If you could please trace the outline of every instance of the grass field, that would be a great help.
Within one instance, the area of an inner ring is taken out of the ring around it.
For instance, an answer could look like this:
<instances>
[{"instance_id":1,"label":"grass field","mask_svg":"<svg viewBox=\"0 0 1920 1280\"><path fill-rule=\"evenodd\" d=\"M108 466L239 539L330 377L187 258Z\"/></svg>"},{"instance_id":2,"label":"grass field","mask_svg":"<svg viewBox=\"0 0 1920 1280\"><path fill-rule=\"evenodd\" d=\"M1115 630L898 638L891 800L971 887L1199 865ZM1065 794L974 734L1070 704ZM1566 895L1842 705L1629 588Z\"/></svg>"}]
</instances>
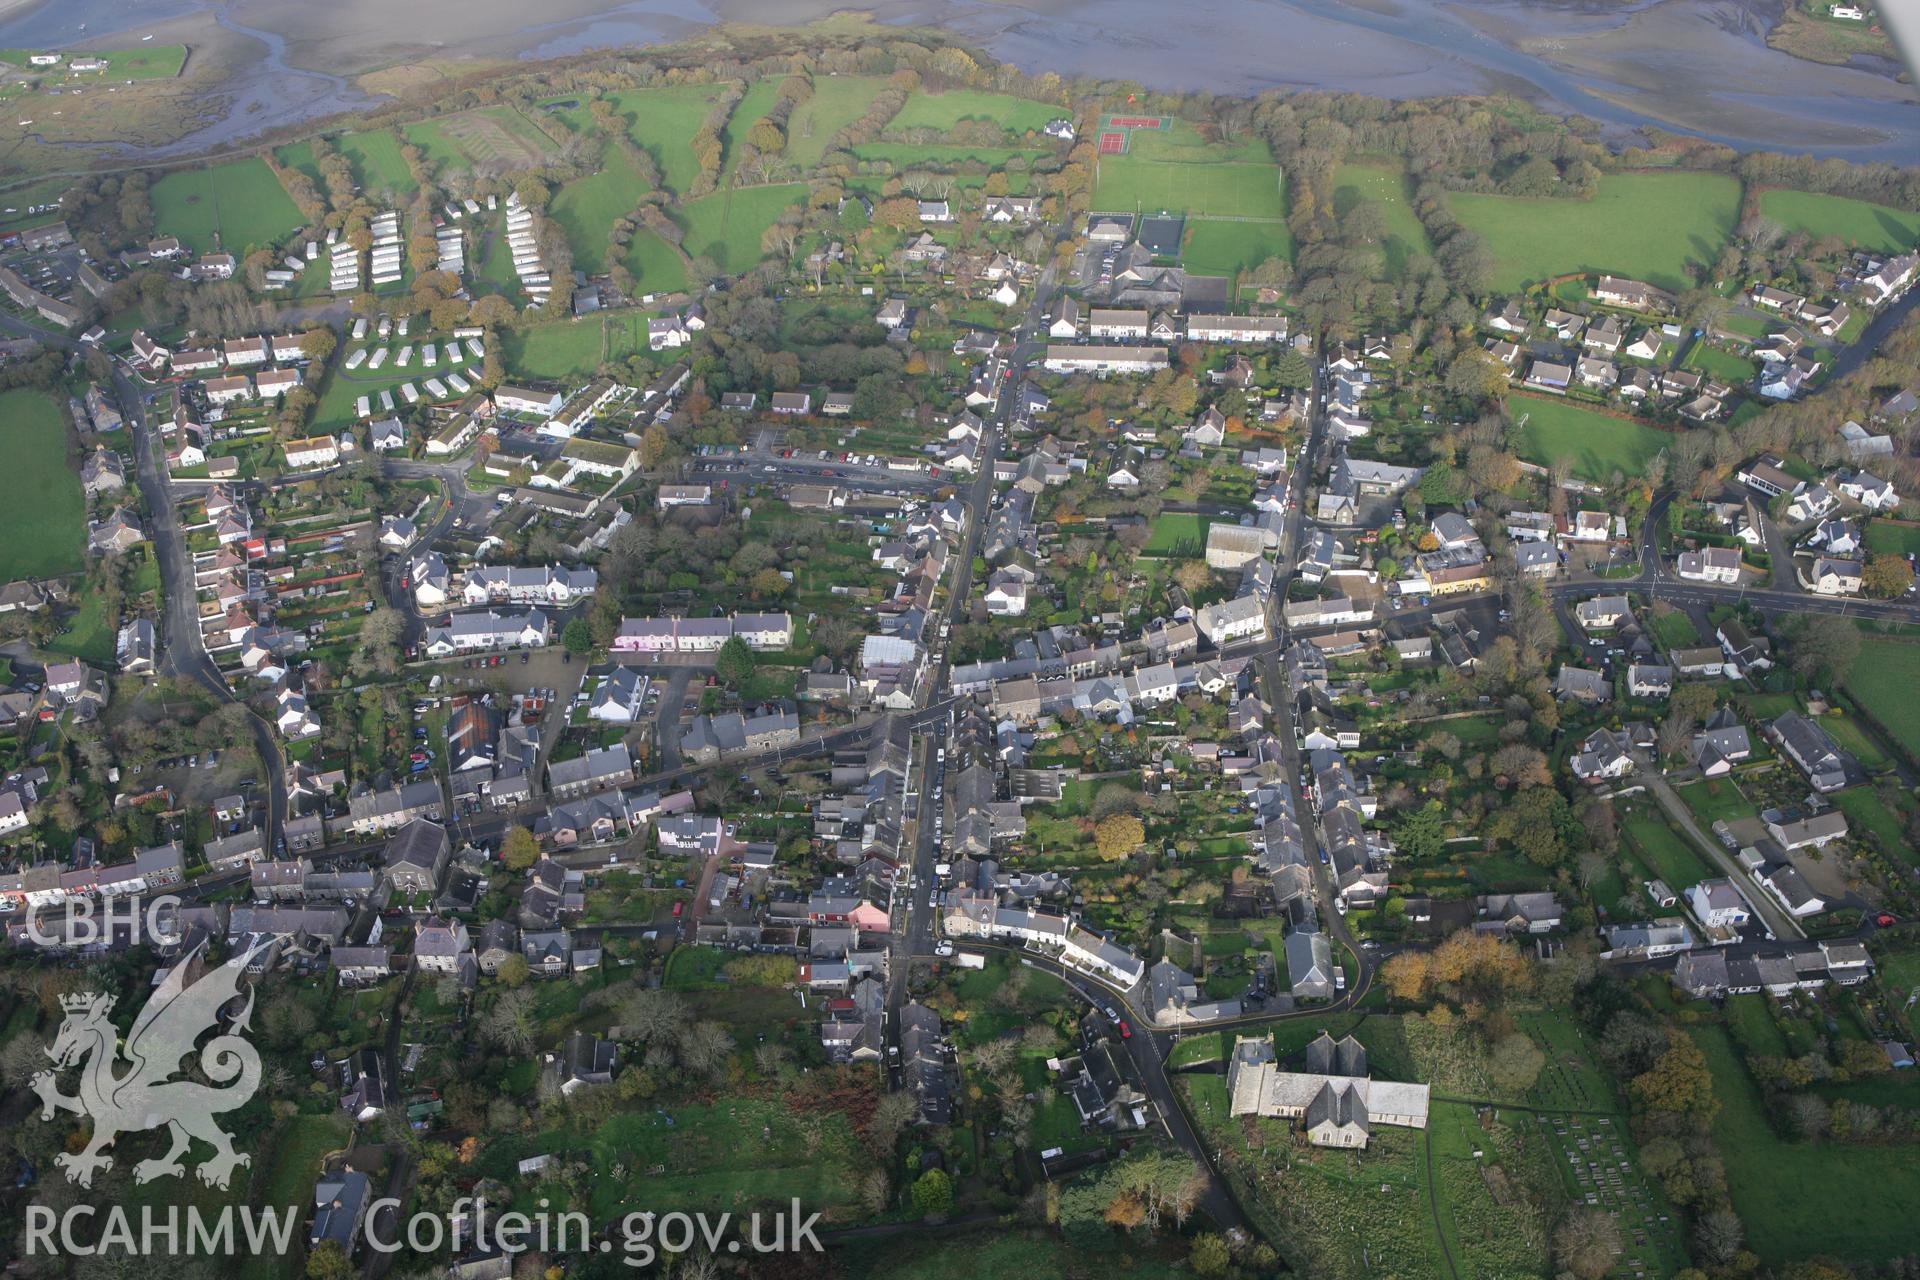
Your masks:
<instances>
[{"instance_id":1,"label":"grass field","mask_svg":"<svg viewBox=\"0 0 1920 1280\"><path fill-rule=\"evenodd\" d=\"M687 231L683 246L690 255L709 257L726 272L743 272L762 258L761 238L767 228L775 222L783 210L806 199L806 184L791 183L726 190L682 205L677 214Z\"/></svg>"},{"instance_id":2,"label":"grass field","mask_svg":"<svg viewBox=\"0 0 1920 1280\"><path fill-rule=\"evenodd\" d=\"M1920 214L1841 196L1790 190L1771 190L1760 194L1760 213L1790 231L1802 231L1813 237L1838 236L1854 246L1884 252L1906 251L1920 241Z\"/></svg>"},{"instance_id":3,"label":"grass field","mask_svg":"<svg viewBox=\"0 0 1920 1280\"><path fill-rule=\"evenodd\" d=\"M1232 276L1236 271L1251 270L1272 257L1293 260L1295 246L1290 229L1282 222L1235 222L1211 219L1192 219L1187 222L1181 266L1193 274Z\"/></svg>"},{"instance_id":4,"label":"grass field","mask_svg":"<svg viewBox=\"0 0 1920 1280\"><path fill-rule=\"evenodd\" d=\"M436 167L500 171L536 166L550 149L550 140L533 124L511 107L493 106L403 125L405 137L425 152Z\"/></svg>"},{"instance_id":5,"label":"grass field","mask_svg":"<svg viewBox=\"0 0 1920 1280\"><path fill-rule=\"evenodd\" d=\"M1869 551L1877 553L1910 554L1920 554L1920 524L1906 524L1883 520L1875 520L1866 528L1865 543Z\"/></svg>"},{"instance_id":6,"label":"grass field","mask_svg":"<svg viewBox=\"0 0 1920 1280\"><path fill-rule=\"evenodd\" d=\"M1411 192L1405 173L1398 168L1381 165L1349 163L1335 170L1333 199L1336 216L1341 217L1361 202L1373 202L1382 214L1387 233L1381 245L1383 262L1388 278L1398 278L1410 256L1432 252L1425 231L1411 206Z\"/></svg>"},{"instance_id":7,"label":"grass field","mask_svg":"<svg viewBox=\"0 0 1920 1280\"><path fill-rule=\"evenodd\" d=\"M723 180L730 180L741 156L745 136L755 122L767 114L775 103L779 81L773 78L764 78L750 83L745 94L734 108L722 133L724 152Z\"/></svg>"},{"instance_id":8,"label":"grass field","mask_svg":"<svg viewBox=\"0 0 1920 1280\"><path fill-rule=\"evenodd\" d=\"M1039 132L1049 121L1065 114L1060 108L1011 95L967 90L952 90L938 94L918 92L911 95L899 114L891 122L889 128L902 130L925 128L947 131L963 120L991 120L1012 133Z\"/></svg>"},{"instance_id":9,"label":"grass field","mask_svg":"<svg viewBox=\"0 0 1920 1280\"><path fill-rule=\"evenodd\" d=\"M554 196L548 213L565 232L572 250L574 268L596 275L606 270L607 230L614 220L630 212L647 189L623 152L609 148L602 171L564 185Z\"/></svg>"},{"instance_id":10,"label":"grass field","mask_svg":"<svg viewBox=\"0 0 1920 1280\"><path fill-rule=\"evenodd\" d=\"M1714 872L1688 842L1661 819L1648 815L1637 815L1627 819L1622 825L1629 842L1637 849L1651 872L1677 891L1682 891L1712 876Z\"/></svg>"},{"instance_id":11,"label":"grass field","mask_svg":"<svg viewBox=\"0 0 1920 1280\"><path fill-rule=\"evenodd\" d=\"M902 171L919 168L947 170L973 161L994 169L1004 168L1015 156L1033 157L1043 153L1029 149L966 145L958 146L930 143L875 142L856 145L852 150L857 159L883 161Z\"/></svg>"},{"instance_id":12,"label":"grass field","mask_svg":"<svg viewBox=\"0 0 1920 1280\"><path fill-rule=\"evenodd\" d=\"M265 160L255 157L169 173L153 184L151 196L157 230L177 237L198 255L219 247L243 257L249 246L267 246L300 226L300 213Z\"/></svg>"},{"instance_id":13,"label":"grass field","mask_svg":"<svg viewBox=\"0 0 1920 1280\"><path fill-rule=\"evenodd\" d=\"M58 177L41 180L9 188L0 193L0 230L31 226L48 221L56 215L47 213L28 214L24 211L33 206L58 203L72 184L71 178Z\"/></svg>"},{"instance_id":14,"label":"grass field","mask_svg":"<svg viewBox=\"0 0 1920 1280\"><path fill-rule=\"evenodd\" d=\"M1909 755L1920 759L1920 644L1863 634L1861 651L1848 676L1847 688L1857 701L1874 710L1874 716Z\"/></svg>"},{"instance_id":15,"label":"grass field","mask_svg":"<svg viewBox=\"0 0 1920 1280\"><path fill-rule=\"evenodd\" d=\"M1143 554L1182 557L1196 557L1203 554L1208 530L1213 521L1205 516L1188 513L1164 513L1155 518L1151 526L1149 539L1143 548Z\"/></svg>"},{"instance_id":16,"label":"grass field","mask_svg":"<svg viewBox=\"0 0 1920 1280\"><path fill-rule=\"evenodd\" d=\"M79 571L84 566L85 504L78 476L68 463L68 426L61 408L47 395L26 389L0 393L0 422L6 422L12 458L0 490L0 576L6 580L59 576Z\"/></svg>"},{"instance_id":17,"label":"grass field","mask_svg":"<svg viewBox=\"0 0 1920 1280\"><path fill-rule=\"evenodd\" d=\"M626 263L636 282L641 294L684 290L688 284L684 263L672 247L651 231L639 231L629 243Z\"/></svg>"},{"instance_id":18,"label":"grass field","mask_svg":"<svg viewBox=\"0 0 1920 1280\"><path fill-rule=\"evenodd\" d=\"M699 167L690 147L691 139L725 87L709 84L661 87L611 94L607 99L627 122L628 136L652 155L667 189L683 193L699 175ZM562 119L579 128L590 118L584 106L560 112Z\"/></svg>"},{"instance_id":19,"label":"grass field","mask_svg":"<svg viewBox=\"0 0 1920 1280\"><path fill-rule=\"evenodd\" d=\"M385 191L401 198L396 204L404 204L404 197L411 192L413 185L411 174L400 153L399 141L389 129L344 134L335 140L338 149L350 161L355 179L367 193L377 195Z\"/></svg>"},{"instance_id":20,"label":"grass field","mask_svg":"<svg viewBox=\"0 0 1920 1280\"><path fill-rule=\"evenodd\" d=\"M1688 264L1711 263L1732 231L1740 201L1740 184L1730 176L1695 173L1605 175L1591 200L1523 198L1460 192L1448 198L1458 222L1483 236L1495 257L1494 288L1512 290L1556 275L1580 272L1605 272L1642 280L1673 291L1689 286Z\"/></svg>"},{"instance_id":21,"label":"grass field","mask_svg":"<svg viewBox=\"0 0 1920 1280\"><path fill-rule=\"evenodd\" d=\"M1517 419L1524 414L1522 458L1546 466L1562 459L1569 460L1576 476L1605 483L1616 470L1629 476L1642 472L1647 462L1672 443L1670 435L1648 425L1610 416L1557 397L1512 397L1508 412Z\"/></svg>"},{"instance_id":22,"label":"grass field","mask_svg":"<svg viewBox=\"0 0 1920 1280\"><path fill-rule=\"evenodd\" d=\"M1742 386L1752 381L1759 370L1755 361L1707 344L1704 340L1696 340L1683 360L1685 366L1736 387Z\"/></svg>"},{"instance_id":23,"label":"grass field","mask_svg":"<svg viewBox=\"0 0 1920 1280\"><path fill-rule=\"evenodd\" d=\"M509 371L519 376L537 379L558 379L591 373L603 360L604 336L602 322L595 317L582 320L564 320L511 331L504 335L503 357Z\"/></svg>"},{"instance_id":24,"label":"grass field","mask_svg":"<svg viewBox=\"0 0 1920 1280\"><path fill-rule=\"evenodd\" d=\"M1730 821L1754 816L1757 810L1731 779L1705 779L1674 788L1703 826L1710 828L1713 822L1725 820Z\"/></svg>"},{"instance_id":25,"label":"grass field","mask_svg":"<svg viewBox=\"0 0 1920 1280\"><path fill-rule=\"evenodd\" d=\"M1838 1144L1782 1143L1769 1123L1763 1099L1744 1069L1729 1034L1718 1026L1696 1026L1691 1031L1707 1058L1721 1110L1713 1128L1720 1150L1726 1154L1726 1177L1734 1205L1746 1227L1748 1245L1764 1262L1777 1264L1816 1254L1836 1255L1847 1261L1884 1260L1909 1251L1912 1243L1911 1206L1920 1200L1920 1161L1887 1158L1884 1149Z\"/></svg>"},{"instance_id":26,"label":"grass field","mask_svg":"<svg viewBox=\"0 0 1920 1280\"><path fill-rule=\"evenodd\" d=\"M863 115L887 83L883 78L856 76L815 76L813 96L794 110L788 121L788 142L784 155L789 160L805 169L818 163L830 138L840 129Z\"/></svg>"}]
</instances>

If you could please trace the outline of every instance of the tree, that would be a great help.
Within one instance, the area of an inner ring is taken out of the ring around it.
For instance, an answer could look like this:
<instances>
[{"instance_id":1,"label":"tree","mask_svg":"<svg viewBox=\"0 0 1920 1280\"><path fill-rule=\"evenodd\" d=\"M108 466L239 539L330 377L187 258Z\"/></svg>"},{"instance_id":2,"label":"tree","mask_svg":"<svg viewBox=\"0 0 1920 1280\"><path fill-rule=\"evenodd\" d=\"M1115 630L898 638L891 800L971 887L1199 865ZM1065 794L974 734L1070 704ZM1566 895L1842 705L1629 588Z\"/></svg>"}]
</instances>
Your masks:
<instances>
[{"instance_id":1,"label":"tree","mask_svg":"<svg viewBox=\"0 0 1920 1280\"><path fill-rule=\"evenodd\" d=\"M1445 379L1447 390L1457 397L1478 402L1502 399L1508 390L1509 380L1507 368L1490 353L1477 347L1470 347L1459 354L1448 366Z\"/></svg>"},{"instance_id":2,"label":"tree","mask_svg":"<svg viewBox=\"0 0 1920 1280\"><path fill-rule=\"evenodd\" d=\"M1730 1207L1720 1206L1703 1213L1695 1226L1694 1239L1700 1253L1709 1261L1722 1264L1730 1263L1739 1254L1744 1237L1743 1226L1737 1214Z\"/></svg>"},{"instance_id":3,"label":"tree","mask_svg":"<svg viewBox=\"0 0 1920 1280\"><path fill-rule=\"evenodd\" d=\"M757 665L757 661L752 651L739 636L731 636L716 653L715 668L716 674L728 687L737 691L754 675Z\"/></svg>"},{"instance_id":4,"label":"tree","mask_svg":"<svg viewBox=\"0 0 1920 1280\"><path fill-rule=\"evenodd\" d=\"M1429 957L1426 952L1408 951L1391 956L1380 970L1380 977L1388 992L1395 999L1409 1002L1421 999L1426 992L1430 969Z\"/></svg>"},{"instance_id":5,"label":"tree","mask_svg":"<svg viewBox=\"0 0 1920 1280\"><path fill-rule=\"evenodd\" d=\"M1108 861L1115 861L1131 854L1145 841L1144 827L1140 819L1130 814L1116 813L1099 821L1095 827L1096 846L1100 857Z\"/></svg>"},{"instance_id":6,"label":"tree","mask_svg":"<svg viewBox=\"0 0 1920 1280\"><path fill-rule=\"evenodd\" d=\"M577 617L569 621L562 634L562 641L568 651L577 655L585 655L593 649L593 638L591 626L585 618Z\"/></svg>"},{"instance_id":7,"label":"tree","mask_svg":"<svg viewBox=\"0 0 1920 1280\"><path fill-rule=\"evenodd\" d=\"M1692 1038L1684 1032L1674 1032L1669 1036L1667 1048L1648 1069L1629 1081L1629 1092L1640 1105L1651 1111L1692 1112L1710 1121L1720 1107L1713 1094L1713 1078L1702 1052Z\"/></svg>"},{"instance_id":8,"label":"tree","mask_svg":"<svg viewBox=\"0 0 1920 1280\"><path fill-rule=\"evenodd\" d=\"M953 1204L953 1191L951 1177L941 1169L931 1169L922 1174L912 1185L910 1192L910 1200L915 1213L922 1218L943 1216L950 1212Z\"/></svg>"},{"instance_id":9,"label":"tree","mask_svg":"<svg viewBox=\"0 0 1920 1280\"><path fill-rule=\"evenodd\" d=\"M1494 1046L1489 1062L1489 1072L1495 1084L1510 1095L1520 1095L1533 1086L1545 1064L1545 1057L1529 1035L1516 1032L1500 1039Z\"/></svg>"},{"instance_id":10,"label":"tree","mask_svg":"<svg viewBox=\"0 0 1920 1280\"><path fill-rule=\"evenodd\" d=\"M1852 621L1840 615L1820 614L1804 618L1792 636L1792 670L1807 680L1822 676L1835 683L1844 681L1860 651L1860 635Z\"/></svg>"},{"instance_id":11,"label":"tree","mask_svg":"<svg viewBox=\"0 0 1920 1280\"><path fill-rule=\"evenodd\" d=\"M518 954L509 956L498 965L496 976L503 984L510 988L518 988L526 982L530 974L530 966L524 957Z\"/></svg>"},{"instance_id":12,"label":"tree","mask_svg":"<svg viewBox=\"0 0 1920 1280\"><path fill-rule=\"evenodd\" d=\"M348 1280L354 1273L343 1247L336 1241L326 1240L315 1245L309 1252L305 1270L308 1280Z\"/></svg>"},{"instance_id":13,"label":"tree","mask_svg":"<svg viewBox=\"0 0 1920 1280\"><path fill-rule=\"evenodd\" d=\"M1862 572L1863 585L1869 594L1885 599L1893 599L1902 596L1914 582L1914 567L1900 554L1881 554L1870 557Z\"/></svg>"},{"instance_id":14,"label":"tree","mask_svg":"<svg viewBox=\"0 0 1920 1280\"><path fill-rule=\"evenodd\" d=\"M1191 1246L1188 1260L1195 1274L1203 1276L1217 1276L1225 1274L1231 1261L1231 1255L1226 1241L1219 1235L1212 1233L1203 1233L1195 1237Z\"/></svg>"},{"instance_id":15,"label":"tree","mask_svg":"<svg viewBox=\"0 0 1920 1280\"><path fill-rule=\"evenodd\" d=\"M1562 1269L1581 1280L1599 1280L1611 1270L1622 1243L1619 1226L1613 1216L1594 1207L1580 1206L1568 1214L1554 1232L1554 1253Z\"/></svg>"},{"instance_id":16,"label":"tree","mask_svg":"<svg viewBox=\"0 0 1920 1280\"><path fill-rule=\"evenodd\" d=\"M501 850L503 861L510 871L523 871L531 867L538 859L540 852L538 840L527 827L516 826L508 830L503 840Z\"/></svg>"},{"instance_id":17,"label":"tree","mask_svg":"<svg viewBox=\"0 0 1920 1280\"><path fill-rule=\"evenodd\" d=\"M1195 559L1181 562L1174 572L1174 581L1190 595L1200 592L1210 584L1212 579L1212 572L1203 560Z\"/></svg>"}]
</instances>

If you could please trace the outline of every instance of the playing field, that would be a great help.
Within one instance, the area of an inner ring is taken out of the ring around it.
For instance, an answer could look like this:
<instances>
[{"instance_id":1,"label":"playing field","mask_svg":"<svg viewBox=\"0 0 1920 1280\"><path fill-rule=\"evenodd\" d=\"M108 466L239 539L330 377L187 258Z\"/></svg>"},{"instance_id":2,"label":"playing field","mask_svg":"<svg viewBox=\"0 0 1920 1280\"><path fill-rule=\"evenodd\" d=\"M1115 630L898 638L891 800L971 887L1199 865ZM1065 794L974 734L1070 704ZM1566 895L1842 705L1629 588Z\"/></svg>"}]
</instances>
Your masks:
<instances>
[{"instance_id":1,"label":"playing field","mask_svg":"<svg viewBox=\"0 0 1920 1280\"><path fill-rule=\"evenodd\" d=\"M151 193L157 231L175 236L196 253L208 253L219 247L243 257L249 247L269 245L301 225L299 212L264 159L253 157L202 168L177 170L154 182Z\"/></svg>"},{"instance_id":2,"label":"playing field","mask_svg":"<svg viewBox=\"0 0 1920 1280\"><path fill-rule=\"evenodd\" d=\"M1689 264L1711 264L1732 231L1740 203L1740 183L1731 176L1697 173L1606 175L1591 200L1526 198L1460 192L1447 197L1458 222L1481 235L1495 256L1494 288L1510 290L1564 273L1603 272L1646 281L1663 289L1678 290L1690 286Z\"/></svg>"},{"instance_id":3,"label":"playing field","mask_svg":"<svg viewBox=\"0 0 1920 1280\"><path fill-rule=\"evenodd\" d=\"M1093 206L1101 210L1150 212L1163 209L1195 216L1242 217L1283 221L1286 213L1284 186L1279 168L1271 163L1166 161L1145 159L1136 151L1123 156L1101 159Z\"/></svg>"},{"instance_id":4,"label":"playing field","mask_svg":"<svg viewBox=\"0 0 1920 1280\"><path fill-rule=\"evenodd\" d=\"M1769 190L1760 194L1760 213L1790 231L1800 231L1814 237L1837 236L1857 247L1884 252L1905 252L1920 242L1920 214L1841 196L1789 190Z\"/></svg>"},{"instance_id":5,"label":"playing field","mask_svg":"<svg viewBox=\"0 0 1920 1280\"><path fill-rule=\"evenodd\" d=\"M554 196L547 212L568 236L575 268L595 275L605 270L608 246L606 235L613 221L630 213L647 189L624 153L609 147L601 171L564 185Z\"/></svg>"},{"instance_id":6,"label":"playing field","mask_svg":"<svg viewBox=\"0 0 1920 1280\"><path fill-rule=\"evenodd\" d=\"M707 84L663 87L612 94L606 98L626 121L628 135L651 154L660 171L663 185L674 192L684 192L697 177L700 171L689 142L726 86ZM561 118L578 129L590 118L584 105L560 112Z\"/></svg>"},{"instance_id":7,"label":"playing field","mask_svg":"<svg viewBox=\"0 0 1920 1280\"><path fill-rule=\"evenodd\" d=\"M1011 95L965 90L952 90L938 94L915 92L889 125L890 129L904 130L926 128L947 131L963 120L991 120L1012 133L1040 132L1048 122L1065 114L1061 108Z\"/></svg>"},{"instance_id":8,"label":"playing field","mask_svg":"<svg viewBox=\"0 0 1920 1280\"><path fill-rule=\"evenodd\" d=\"M1557 397L1515 396L1509 400L1508 413L1517 420L1524 416L1522 459L1549 467L1561 459L1569 462L1576 476L1602 483L1608 483L1616 470L1629 477L1643 470L1647 462L1671 443L1671 435L1639 422L1617 418Z\"/></svg>"},{"instance_id":9,"label":"playing field","mask_svg":"<svg viewBox=\"0 0 1920 1280\"><path fill-rule=\"evenodd\" d=\"M1410 256L1432 252L1424 228L1412 209L1410 183L1398 167L1354 163L1340 166L1334 173L1333 201L1336 218L1344 218L1355 206L1369 202L1379 209L1386 233L1380 242L1384 269L1389 279L1398 278Z\"/></svg>"},{"instance_id":10,"label":"playing field","mask_svg":"<svg viewBox=\"0 0 1920 1280\"><path fill-rule=\"evenodd\" d=\"M1251 270L1270 258L1279 257L1292 261L1295 247L1290 230L1284 222L1248 222L1202 219L1188 221L1181 265L1193 274L1232 276L1236 271Z\"/></svg>"},{"instance_id":11,"label":"playing field","mask_svg":"<svg viewBox=\"0 0 1920 1280\"><path fill-rule=\"evenodd\" d=\"M78 476L68 463L68 426L61 408L47 394L23 389L0 393L0 421L6 424L11 457L0 481L0 580L62 576L79 571L84 566L85 504Z\"/></svg>"}]
</instances>

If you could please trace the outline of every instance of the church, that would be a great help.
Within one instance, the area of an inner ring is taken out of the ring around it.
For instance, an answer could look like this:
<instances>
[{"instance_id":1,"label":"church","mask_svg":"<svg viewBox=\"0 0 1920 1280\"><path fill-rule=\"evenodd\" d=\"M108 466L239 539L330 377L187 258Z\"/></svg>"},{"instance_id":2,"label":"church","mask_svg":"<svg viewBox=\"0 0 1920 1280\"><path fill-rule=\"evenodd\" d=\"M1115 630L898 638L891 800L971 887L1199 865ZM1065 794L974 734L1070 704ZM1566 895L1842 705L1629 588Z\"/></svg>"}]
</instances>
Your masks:
<instances>
[{"instance_id":1,"label":"church","mask_svg":"<svg viewBox=\"0 0 1920 1280\"><path fill-rule=\"evenodd\" d=\"M1305 1070L1296 1073L1278 1069L1272 1037L1237 1038L1227 1075L1232 1114L1302 1119L1309 1141L1315 1146L1365 1148L1376 1124L1425 1129L1429 1112L1430 1086L1380 1081L1369 1078L1366 1051L1351 1035L1336 1042L1324 1031L1305 1051Z\"/></svg>"}]
</instances>

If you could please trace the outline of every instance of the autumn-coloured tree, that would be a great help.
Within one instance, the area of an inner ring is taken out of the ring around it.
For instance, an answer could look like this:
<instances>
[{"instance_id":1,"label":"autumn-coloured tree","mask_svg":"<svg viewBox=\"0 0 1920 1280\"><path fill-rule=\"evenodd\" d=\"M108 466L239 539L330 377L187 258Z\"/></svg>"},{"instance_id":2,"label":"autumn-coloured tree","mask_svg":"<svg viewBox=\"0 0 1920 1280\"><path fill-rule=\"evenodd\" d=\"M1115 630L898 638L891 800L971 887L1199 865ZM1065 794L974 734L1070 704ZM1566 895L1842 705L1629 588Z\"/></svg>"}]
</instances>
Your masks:
<instances>
[{"instance_id":1,"label":"autumn-coloured tree","mask_svg":"<svg viewBox=\"0 0 1920 1280\"><path fill-rule=\"evenodd\" d=\"M1145 838L1144 826L1138 817L1125 813L1116 813L1101 820L1095 827L1096 848L1101 858L1112 861L1124 858L1139 848Z\"/></svg>"}]
</instances>

